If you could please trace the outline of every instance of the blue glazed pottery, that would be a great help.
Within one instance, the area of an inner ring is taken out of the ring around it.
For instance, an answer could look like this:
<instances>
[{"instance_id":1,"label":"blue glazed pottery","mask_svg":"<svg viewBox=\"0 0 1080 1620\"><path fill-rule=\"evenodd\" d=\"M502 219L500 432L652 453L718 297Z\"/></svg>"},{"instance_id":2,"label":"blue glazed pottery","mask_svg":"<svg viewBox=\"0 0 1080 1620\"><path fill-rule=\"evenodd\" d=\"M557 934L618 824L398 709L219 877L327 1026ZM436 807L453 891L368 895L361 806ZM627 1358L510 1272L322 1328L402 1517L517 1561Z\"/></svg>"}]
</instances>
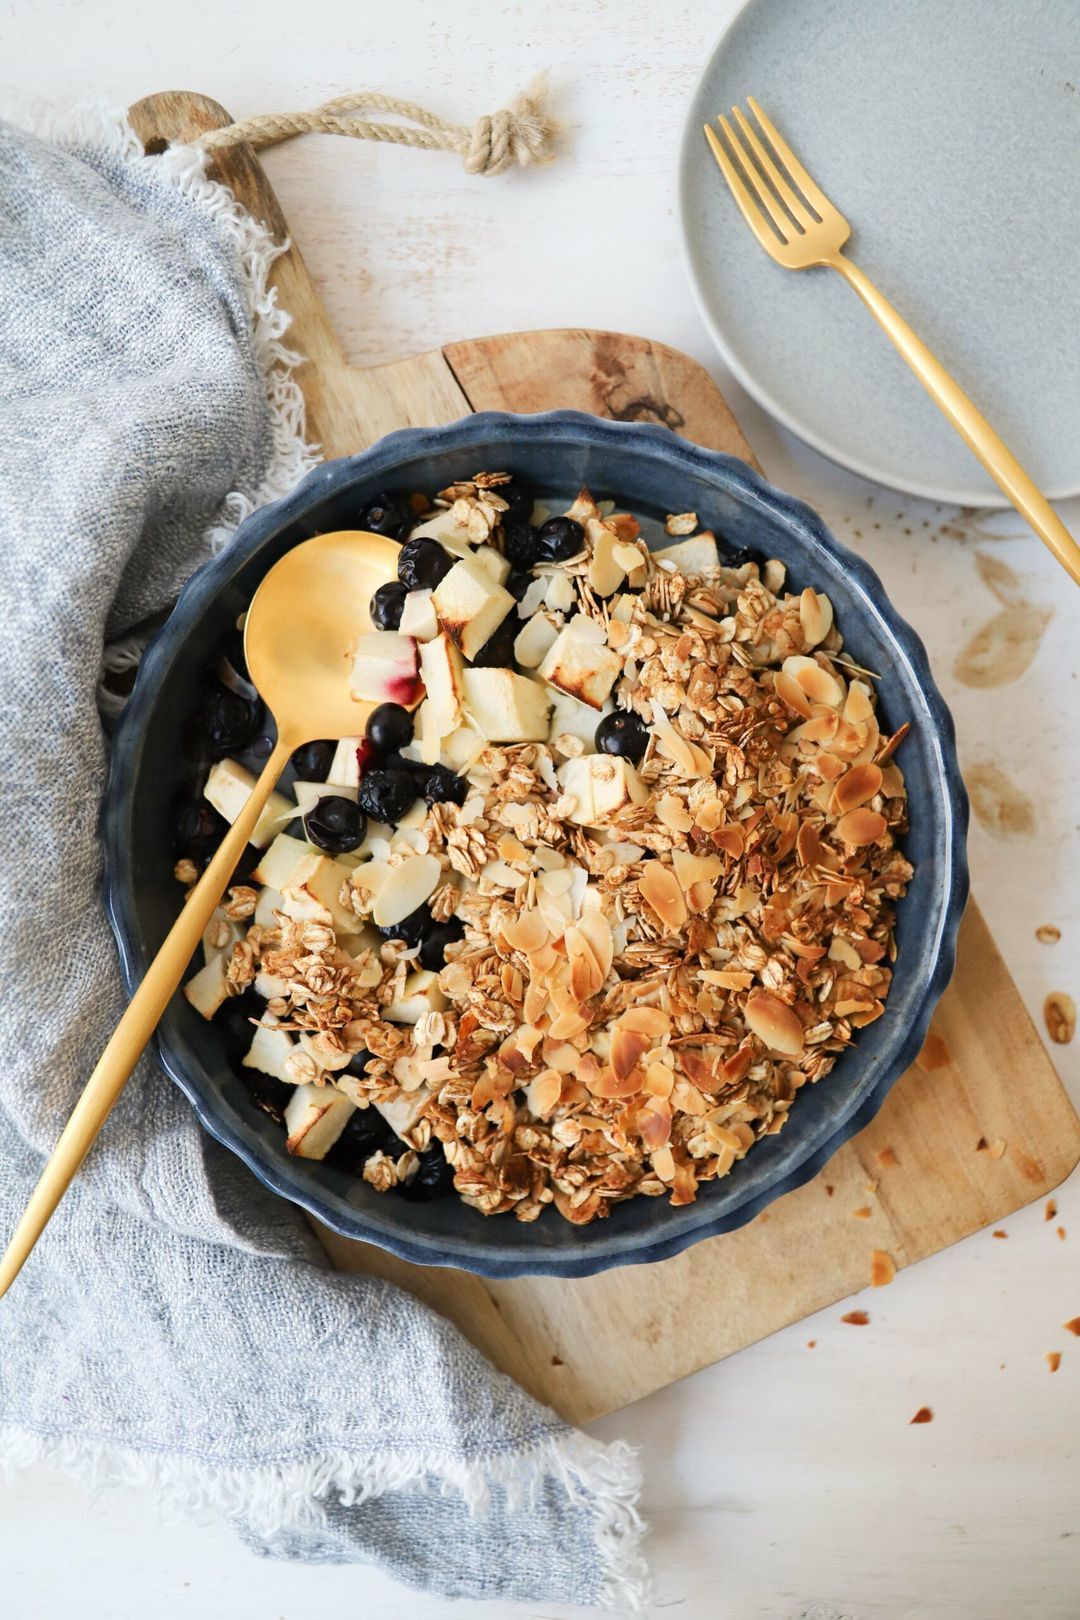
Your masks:
<instances>
[{"instance_id":1,"label":"blue glazed pottery","mask_svg":"<svg viewBox=\"0 0 1080 1620\"><path fill-rule=\"evenodd\" d=\"M891 1085L914 1059L953 966L957 929L967 893L965 847L967 806L955 754L952 720L932 680L921 641L892 609L874 572L833 538L810 508L770 486L741 461L696 447L652 425L614 423L571 411L529 416L480 413L448 426L395 432L364 453L317 468L285 499L257 512L242 525L227 551L194 575L145 657L116 739L103 819L107 902L129 990L138 982L176 914L180 893L172 873L172 806L194 774L179 745L198 677L269 567L291 546L314 533L358 525L359 510L381 489L434 491L479 470L513 470L544 498L571 497L582 484L647 519L693 509L733 547L749 546L784 560L793 589L809 584L830 595L849 656L880 675L881 731L912 722L899 759L910 795L911 829L904 843L916 875L898 910L895 977L883 1017L863 1030L826 1079L801 1091L783 1131L758 1143L726 1178L703 1186L695 1203L675 1210L664 1199L640 1198L615 1206L609 1219L578 1228L549 1212L531 1224L482 1216L452 1197L421 1205L384 1195L332 1165L289 1158L280 1126L255 1108L226 1055L218 1032L177 995L157 1031L161 1060L210 1132L240 1156L262 1182L344 1235L376 1244L411 1262L459 1267L494 1278L539 1273L575 1278L616 1266L668 1258L701 1239L740 1227L774 1199L806 1181L878 1111Z\"/></svg>"}]
</instances>

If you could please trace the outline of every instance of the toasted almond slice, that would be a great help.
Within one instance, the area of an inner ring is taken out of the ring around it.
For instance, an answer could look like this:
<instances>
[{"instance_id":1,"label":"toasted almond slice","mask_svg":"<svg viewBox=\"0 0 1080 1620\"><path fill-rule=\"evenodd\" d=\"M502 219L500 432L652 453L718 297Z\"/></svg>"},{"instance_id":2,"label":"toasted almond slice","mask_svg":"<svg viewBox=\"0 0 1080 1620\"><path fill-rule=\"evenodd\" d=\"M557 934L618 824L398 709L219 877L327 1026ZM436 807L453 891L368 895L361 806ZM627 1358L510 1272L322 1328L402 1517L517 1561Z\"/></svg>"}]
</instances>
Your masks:
<instances>
[{"instance_id":1,"label":"toasted almond slice","mask_svg":"<svg viewBox=\"0 0 1080 1620\"><path fill-rule=\"evenodd\" d=\"M822 752L816 757L815 768L827 784L835 784L845 773L848 762L829 753Z\"/></svg>"},{"instance_id":2,"label":"toasted almond slice","mask_svg":"<svg viewBox=\"0 0 1080 1620\"><path fill-rule=\"evenodd\" d=\"M666 1183L672 1182L675 1175L675 1163L670 1146L666 1145L655 1150L651 1156L652 1168L660 1180Z\"/></svg>"},{"instance_id":3,"label":"toasted almond slice","mask_svg":"<svg viewBox=\"0 0 1080 1620\"><path fill-rule=\"evenodd\" d=\"M817 829L811 822L803 822L800 827L796 842L796 846L799 859L802 865L807 866L813 865L817 859L820 846L820 837Z\"/></svg>"},{"instance_id":4,"label":"toasted almond slice","mask_svg":"<svg viewBox=\"0 0 1080 1620\"><path fill-rule=\"evenodd\" d=\"M842 713L845 720L853 724L865 723L874 717L874 710L871 689L863 682L854 679L850 684Z\"/></svg>"},{"instance_id":5,"label":"toasted almond slice","mask_svg":"<svg viewBox=\"0 0 1080 1620\"><path fill-rule=\"evenodd\" d=\"M841 817L835 828L836 835L843 843L858 847L864 846L877 842L885 833L887 825L883 816L876 812L863 808L850 811Z\"/></svg>"},{"instance_id":6,"label":"toasted almond slice","mask_svg":"<svg viewBox=\"0 0 1080 1620\"><path fill-rule=\"evenodd\" d=\"M889 1254L884 1251L874 1249L871 1254L871 1285L875 1288L890 1285L896 1276L896 1268L895 1263Z\"/></svg>"},{"instance_id":7,"label":"toasted almond slice","mask_svg":"<svg viewBox=\"0 0 1080 1620\"><path fill-rule=\"evenodd\" d=\"M812 717L812 711L809 698L795 679L783 669L774 676L774 690L781 701L810 722ZM799 727L799 731L805 733L805 727Z\"/></svg>"},{"instance_id":8,"label":"toasted almond slice","mask_svg":"<svg viewBox=\"0 0 1080 1620\"><path fill-rule=\"evenodd\" d=\"M665 793L659 797L655 805L657 817L661 823L675 831L687 832L693 827L694 822L683 801L673 793Z\"/></svg>"},{"instance_id":9,"label":"toasted almond slice","mask_svg":"<svg viewBox=\"0 0 1080 1620\"><path fill-rule=\"evenodd\" d=\"M597 1097L612 1100L638 1095L644 1078L636 1065L621 1080L610 1067L599 1068L595 1073L587 1072L583 1064L579 1072L591 1094Z\"/></svg>"},{"instance_id":10,"label":"toasted almond slice","mask_svg":"<svg viewBox=\"0 0 1080 1620\"><path fill-rule=\"evenodd\" d=\"M526 1089L526 1101L531 1112L538 1117L546 1117L559 1103L562 1090L562 1076L552 1068L542 1072Z\"/></svg>"},{"instance_id":11,"label":"toasted almond slice","mask_svg":"<svg viewBox=\"0 0 1080 1620\"><path fill-rule=\"evenodd\" d=\"M627 574L631 574L645 567L645 560L636 546L626 541L620 541L613 547L612 556L614 561L620 565Z\"/></svg>"},{"instance_id":12,"label":"toasted almond slice","mask_svg":"<svg viewBox=\"0 0 1080 1620\"><path fill-rule=\"evenodd\" d=\"M401 922L429 898L440 882L442 869L439 861L433 854L411 856L390 869L386 878L377 891L372 916L377 927L389 927Z\"/></svg>"},{"instance_id":13,"label":"toasted almond slice","mask_svg":"<svg viewBox=\"0 0 1080 1620\"><path fill-rule=\"evenodd\" d=\"M792 1008L767 992L759 991L748 998L744 1012L747 1025L768 1049L794 1056L800 1054L804 1047L804 1033L802 1023Z\"/></svg>"},{"instance_id":14,"label":"toasted almond slice","mask_svg":"<svg viewBox=\"0 0 1080 1620\"><path fill-rule=\"evenodd\" d=\"M602 911L594 909L582 910L577 927L588 943L599 968L602 985L611 971L614 954L614 942L610 923Z\"/></svg>"},{"instance_id":15,"label":"toasted almond slice","mask_svg":"<svg viewBox=\"0 0 1080 1620\"><path fill-rule=\"evenodd\" d=\"M835 785L832 802L834 811L841 815L864 805L882 789L882 772L876 764L867 763L853 766Z\"/></svg>"},{"instance_id":16,"label":"toasted almond slice","mask_svg":"<svg viewBox=\"0 0 1080 1620\"><path fill-rule=\"evenodd\" d=\"M641 1137L644 1144L650 1151L654 1152L666 1145L670 1139L672 1114L670 1103L667 1099L651 1097L643 1108L639 1111L638 1120Z\"/></svg>"},{"instance_id":17,"label":"toasted almond slice","mask_svg":"<svg viewBox=\"0 0 1080 1620\"><path fill-rule=\"evenodd\" d=\"M744 852L745 844L745 833L740 823L732 823L728 825L716 828L712 833L712 841L715 846L734 859L740 858Z\"/></svg>"},{"instance_id":18,"label":"toasted almond slice","mask_svg":"<svg viewBox=\"0 0 1080 1620\"><path fill-rule=\"evenodd\" d=\"M643 1089L646 1094L666 1098L671 1095L674 1085L674 1072L668 1065L657 1062L650 1062L645 1069L645 1080Z\"/></svg>"},{"instance_id":19,"label":"toasted almond slice","mask_svg":"<svg viewBox=\"0 0 1080 1620\"><path fill-rule=\"evenodd\" d=\"M712 760L705 750L685 739L672 724L659 700L653 699L651 704L653 719L653 729L661 752L688 777L704 777L710 775L712 770Z\"/></svg>"},{"instance_id":20,"label":"toasted almond slice","mask_svg":"<svg viewBox=\"0 0 1080 1620\"><path fill-rule=\"evenodd\" d=\"M503 927L502 936L511 949L517 949L529 954L537 951L547 944L550 934L547 923L539 910L534 909L523 912L510 923Z\"/></svg>"},{"instance_id":21,"label":"toasted almond slice","mask_svg":"<svg viewBox=\"0 0 1080 1620\"><path fill-rule=\"evenodd\" d=\"M833 709L817 711L803 724L791 730L787 735L789 739L798 742L828 742L836 735L840 718Z\"/></svg>"},{"instance_id":22,"label":"toasted almond slice","mask_svg":"<svg viewBox=\"0 0 1080 1620\"><path fill-rule=\"evenodd\" d=\"M703 969L699 975L704 982L723 988L731 990L737 990L748 989L753 981L753 973L741 970L719 970Z\"/></svg>"},{"instance_id":23,"label":"toasted almond slice","mask_svg":"<svg viewBox=\"0 0 1080 1620\"><path fill-rule=\"evenodd\" d=\"M876 757L879 764L883 765L891 759L896 750L903 741L911 729L910 722L906 722L888 738L880 748Z\"/></svg>"},{"instance_id":24,"label":"toasted almond slice","mask_svg":"<svg viewBox=\"0 0 1080 1620\"><path fill-rule=\"evenodd\" d=\"M543 1017L547 1010L549 1002L548 992L543 984L534 981L527 986L523 1004L523 1015L531 1023L535 1023Z\"/></svg>"},{"instance_id":25,"label":"toasted almond slice","mask_svg":"<svg viewBox=\"0 0 1080 1620\"><path fill-rule=\"evenodd\" d=\"M553 1020L549 1028L549 1034L555 1039L566 1040L583 1032L588 1026L588 1020L572 1002Z\"/></svg>"},{"instance_id":26,"label":"toasted almond slice","mask_svg":"<svg viewBox=\"0 0 1080 1620\"><path fill-rule=\"evenodd\" d=\"M618 1024L612 1034L610 1052L611 1069L616 1080L620 1082L625 1081L634 1071L643 1055L651 1048L653 1041L651 1035Z\"/></svg>"},{"instance_id":27,"label":"toasted almond slice","mask_svg":"<svg viewBox=\"0 0 1080 1620\"><path fill-rule=\"evenodd\" d=\"M830 959L841 962L852 970L856 970L862 966L862 959L851 943L837 934L831 941L828 952Z\"/></svg>"},{"instance_id":28,"label":"toasted almond slice","mask_svg":"<svg viewBox=\"0 0 1080 1620\"><path fill-rule=\"evenodd\" d=\"M646 862L639 882L639 891L667 933L678 932L686 923L688 913L685 897L672 868L666 866L658 859Z\"/></svg>"},{"instance_id":29,"label":"toasted almond slice","mask_svg":"<svg viewBox=\"0 0 1080 1620\"><path fill-rule=\"evenodd\" d=\"M701 881L710 882L720 876L724 869L723 863L718 856L698 856L676 848L672 853L673 868L677 879L684 892L689 893L691 886Z\"/></svg>"},{"instance_id":30,"label":"toasted almond slice","mask_svg":"<svg viewBox=\"0 0 1080 1620\"><path fill-rule=\"evenodd\" d=\"M656 1042L672 1032L672 1016L661 1008L647 1005L628 1009L618 1018L620 1027L644 1034Z\"/></svg>"},{"instance_id":31,"label":"toasted almond slice","mask_svg":"<svg viewBox=\"0 0 1080 1620\"><path fill-rule=\"evenodd\" d=\"M808 586L801 594L799 605L800 620L807 647L816 646L825 639L832 627L833 621L833 607L827 595L820 595Z\"/></svg>"},{"instance_id":32,"label":"toasted almond slice","mask_svg":"<svg viewBox=\"0 0 1080 1620\"><path fill-rule=\"evenodd\" d=\"M838 678L813 658L801 655L795 655L784 659L781 672L792 679L802 690L808 699L835 709L840 708L845 699L844 689Z\"/></svg>"},{"instance_id":33,"label":"toasted almond slice","mask_svg":"<svg viewBox=\"0 0 1080 1620\"><path fill-rule=\"evenodd\" d=\"M625 580L627 570L617 559L614 554L619 545L616 536L606 524L599 524L590 534L593 544L593 550L589 565L587 577L590 588L602 599L612 595ZM639 566L640 560L635 550L633 566Z\"/></svg>"}]
</instances>

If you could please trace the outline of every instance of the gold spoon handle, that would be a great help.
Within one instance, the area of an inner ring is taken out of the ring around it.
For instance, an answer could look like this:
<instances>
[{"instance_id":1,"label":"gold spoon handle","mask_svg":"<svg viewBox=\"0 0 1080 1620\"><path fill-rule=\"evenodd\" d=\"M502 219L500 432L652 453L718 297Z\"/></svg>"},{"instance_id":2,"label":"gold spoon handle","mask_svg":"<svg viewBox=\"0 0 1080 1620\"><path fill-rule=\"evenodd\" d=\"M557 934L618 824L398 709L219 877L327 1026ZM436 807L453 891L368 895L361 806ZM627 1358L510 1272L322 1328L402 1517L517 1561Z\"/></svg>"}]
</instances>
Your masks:
<instances>
[{"instance_id":1,"label":"gold spoon handle","mask_svg":"<svg viewBox=\"0 0 1080 1620\"><path fill-rule=\"evenodd\" d=\"M90 1077L44 1169L0 1263L0 1297L11 1285L82 1163L121 1092L179 984L270 795L289 758L291 745L279 739L248 799L187 901L138 987Z\"/></svg>"},{"instance_id":2,"label":"gold spoon handle","mask_svg":"<svg viewBox=\"0 0 1080 1620\"><path fill-rule=\"evenodd\" d=\"M1016 509L1023 516L1076 583L1080 584L1080 548L1024 468L929 348L919 338L869 278L857 265L838 252L824 261L841 274L865 304L948 420Z\"/></svg>"}]
</instances>

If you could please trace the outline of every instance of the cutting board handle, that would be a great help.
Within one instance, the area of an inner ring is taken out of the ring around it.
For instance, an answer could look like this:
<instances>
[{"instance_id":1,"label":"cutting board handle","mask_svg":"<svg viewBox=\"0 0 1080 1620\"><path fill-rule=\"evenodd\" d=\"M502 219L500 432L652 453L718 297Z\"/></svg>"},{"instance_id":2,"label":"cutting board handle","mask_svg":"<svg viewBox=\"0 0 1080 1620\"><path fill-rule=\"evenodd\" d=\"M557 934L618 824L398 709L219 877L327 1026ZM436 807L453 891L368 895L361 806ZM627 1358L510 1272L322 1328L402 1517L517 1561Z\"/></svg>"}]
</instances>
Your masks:
<instances>
[{"instance_id":1,"label":"cutting board handle","mask_svg":"<svg viewBox=\"0 0 1080 1620\"><path fill-rule=\"evenodd\" d=\"M288 340L327 380L348 368L300 252L290 238L288 226L258 158L249 144L242 143L209 154L207 175L227 186L245 210L264 225L275 242L289 245L273 267L271 279L278 292L279 302L293 316ZM145 97L129 109L130 123L148 155L158 154L171 144L190 144L208 130L229 126L234 120L218 102L197 93L165 92Z\"/></svg>"}]
</instances>

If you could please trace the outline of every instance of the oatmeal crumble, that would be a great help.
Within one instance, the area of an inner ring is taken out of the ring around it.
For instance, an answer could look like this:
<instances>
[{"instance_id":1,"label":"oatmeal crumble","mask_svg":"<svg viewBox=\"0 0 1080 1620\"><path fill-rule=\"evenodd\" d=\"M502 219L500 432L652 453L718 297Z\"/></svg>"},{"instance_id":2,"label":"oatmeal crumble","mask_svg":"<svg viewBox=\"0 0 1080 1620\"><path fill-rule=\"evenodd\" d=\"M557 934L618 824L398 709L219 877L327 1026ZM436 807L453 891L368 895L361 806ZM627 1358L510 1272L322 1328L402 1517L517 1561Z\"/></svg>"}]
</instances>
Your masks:
<instances>
[{"instance_id":1,"label":"oatmeal crumble","mask_svg":"<svg viewBox=\"0 0 1080 1620\"><path fill-rule=\"evenodd\" d=\"M256 991L266 1002L257 1024L286 1043L283 1073L298 1088L337 1088L356 1109L385 1108L405 1151L371 1153L362 1178L379 1192L410 1185L425 1151L440 1143L459 1195L478 1211L534 1221L549 1204L574 1225L605 1217L616 1202L638 1195L692 1204L699 1187L726 1175L760 1138L780 1132L801 1088L826 1078L839 1056L883 1010L895 961L894 914L913 872L896 843L907 827L906 790L894 755L908 727L882 734L872 676L845 659L830 599L809 586L792 592L776 559L728 566L694 511L667 517L670 551L649 552L634 517L599 506L584 489L566 514L584 535L578 552L535 564L514 624L546 620L538 661L511 678L542 689L555 711L542 741L489 742L468 703L433 748L424 713L436 709L434 688L417 713L417 759L452 757L464 783L461 803L442 798L375 838L350 868L289 881L266 913L256 886L231 888L211 944L223 952L226 995ZM467 549L484 547L501 563L513 490L509 474L480 474L440 491L434 509ZM420 945L379 935L395 884L415 892L435 923L456 930L438 974L421 972ZM593 751L592 732L608 715L643 739L640 756ZM892 1281L893 1261L874 1251L874 1284Z\"/></svg>"}]
</instances>

